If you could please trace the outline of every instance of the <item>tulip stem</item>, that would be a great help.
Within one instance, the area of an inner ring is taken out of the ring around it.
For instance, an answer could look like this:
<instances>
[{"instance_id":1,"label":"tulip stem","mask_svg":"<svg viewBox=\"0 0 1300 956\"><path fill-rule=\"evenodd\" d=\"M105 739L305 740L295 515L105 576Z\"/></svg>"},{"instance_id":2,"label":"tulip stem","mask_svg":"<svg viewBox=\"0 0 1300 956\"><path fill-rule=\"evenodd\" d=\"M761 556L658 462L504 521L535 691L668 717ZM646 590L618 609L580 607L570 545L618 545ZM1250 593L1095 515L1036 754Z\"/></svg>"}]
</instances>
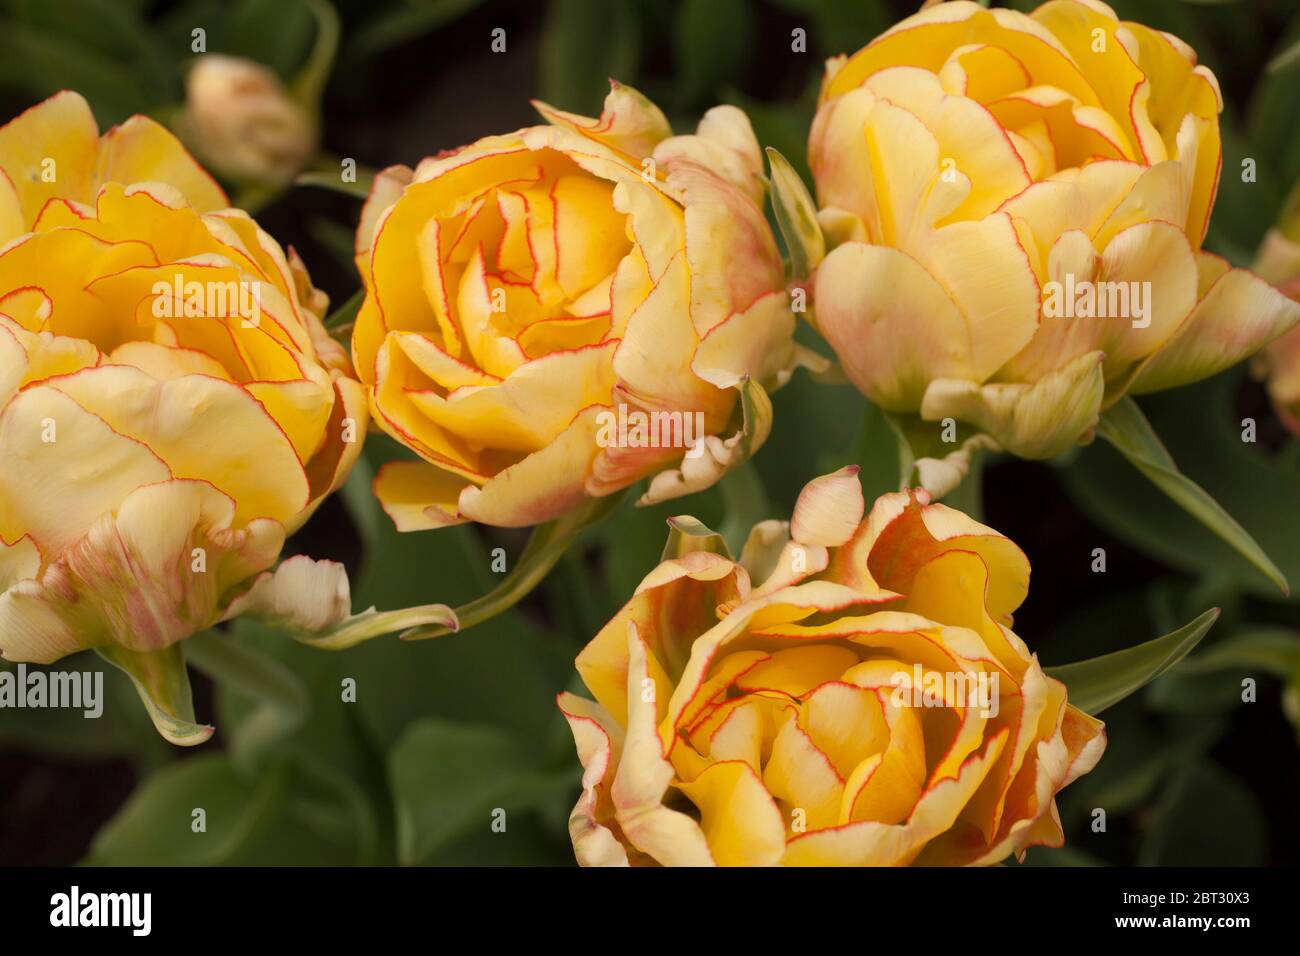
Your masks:
<instances>
[{"instance_id":1,"label":"tulip stem","mask_svg":"<svg viewBox=\"0 0 1300 956\"><path fill-rule=\"evenodd\" d=\"M498 587L484 595L457 608L454 613L462 630L490 619L512 607L529 594L547 575L581 532L602 520L616 509L626 496L625 492L592 499L560 518L536 527L513 569ZM452 629L446 624L436 623L412 628L401 635L402 640L425 640L450 633Z\"/></svg>"},{"instance_id":2,"label":"tulip stem","mask_svg":"<svg viewBox=\"0 0 1300 956\"><path fill-rule=\"evenodd\" d=\"M721 479L718 485L724 504L724 517L719 526L719 532L733 555L740 555L749 531L772 512L766 490L752 460L747 460L731 470Z\"/></svg>"}]
</instances>

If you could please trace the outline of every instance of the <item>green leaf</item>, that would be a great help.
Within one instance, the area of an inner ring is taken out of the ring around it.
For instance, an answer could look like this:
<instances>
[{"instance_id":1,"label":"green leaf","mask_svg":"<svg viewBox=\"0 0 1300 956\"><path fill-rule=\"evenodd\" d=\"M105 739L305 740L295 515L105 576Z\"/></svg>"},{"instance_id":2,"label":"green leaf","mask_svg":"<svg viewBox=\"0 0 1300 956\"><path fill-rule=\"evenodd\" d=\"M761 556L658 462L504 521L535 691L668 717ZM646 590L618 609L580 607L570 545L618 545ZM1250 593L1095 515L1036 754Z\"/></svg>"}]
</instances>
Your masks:
<instances>
[{"instance_id":1,"label":"green leaf","mask_svg":"<svg viewBox=\"0 0 1300 956\"><path fill-rule=\"evenodd\" d=\"M464 837L475 835L510 843L512 826L547 799L568 798L579 771L558 773L539 770L537 755L499 728L427 718L411 725L389 753L388 768L397 825L398 860L405 865L433 862L440 852Z\"/></svg>"},{"instance_id":2,"label":"green leaf","mask_svg":"<svg viewBox=\"0 0 1300 956\"><path fill-rule=\"evenodd\" d=\"M179 866L312 864L339 865L358 862L357 835L321 818L315 796L287 764L249 780L240 775L226 754L212 753L173 763L147 778L113 819L97 834L85 862L92 865ZM202 810L203 829L196 833L197 811Z\"/></svg>"},{"instance_id":3,"label":"green leaf","mask_svg":"<svg viewBox=\"0 0 1300 956\"><path fill-rule=\"evenodd\" d=\"M1284 628L1265 628L1234 635L1187 659L1151 685L1147 698L1153 708L1173 713L1195 713L1231 710L1241 704L1242 678L1265 674L1287 682L1289 686L1300 687L1300 633Z\"/></svg>"},{"instance_id":4,"label":"green leaf","mask_svg":"<svg viewBox=\"0 0 1300 956\"><path fill-rule=\"evenodd\" d=\"M1290 594L1286 578L1245 529L1239 524L1201 488L1180 472L1169 454L1134 401L1126 396L1101 416L1097 432L1118 450L1136 468L1171 499L1232 547L1270 580L1285 594Z\"/></svg>"},{"instance_id":5,"label":"green leaf","mask_svg":"<svg viewBox=\"0 0 1300 956\"><path fill-rule=\"evenodd\" d=\"M236 0L228 9L225 20L209 31L208 51L218 50L253 59L273 69L286 81L291 81L296 71L308 60L314 39L319 35L319 25L309 0Z\"/></svg>"},{"instance_id":6,"label":"green leaf","mask_svg":"<svg viewBox=\"0 0 1300 956\"><path fill-rule=\"evenodd\" d=\"M782 154L770 146L766 148L771 176L771 200L774 214L790 258L792 278L806 280L826 256L826 243L816 216L816 206L805 184Z\"/></svg>"},{"instance_id":7,"label":"green leaf","mask_svg":"<svg viewBox=\"0 0 1300 956\"><path fill-rule=\"evenodd\" d=\"M868 401L862 400L863 420L860 434L850 457L860 468L859 476L868 503L883 494L898 491L908 486L914 465L914 457L909 443L895 418Z\"/></svg>"},{"instance_id":8,"label":"green leaf","mask_svg":"<svg viewBox=\"0 0 1300 956\"><path fill-rule=\"evenodd\" d=\"M456 608L455 615L462 630L497 616L523 599L542 581L578 535L586 528L600 521L618 507L623 494L617 493L592 499L563 517L535 527L521 556L499 585L483 596ZM402 634L403 640L418 641L442 636L453 631L449 624L428 624L414 627Z\"/></svg>"},{"instance_id":9,"label":"green leaf","mask_svg":"<svg viewBox=\"0 0 1300 956\"><path fill-rule=\"evenodd\" d=\"M1094 716L1122 700L1176 664L1203 638L1220 614L1219 608L1213 608L1178 630L1140 645L1088 660L1045 669L1049 675L1066 684L1071 704Z\"/></svg>"},{"instance_id":10,"label":"green leaf","mask_svg":"<svg viewBox=\"0 0 1300 956\"><path fill-rule=\"evenodd\" d=\"M7 21L0 33L0 86L22 89L39 96L49 96L63 89L73 89L85 96L102 127L119 122L136 112L146 112L159 102L156 88L116 54L102 52L70 38L55 28Z\"/></svg>"}]
</instances>

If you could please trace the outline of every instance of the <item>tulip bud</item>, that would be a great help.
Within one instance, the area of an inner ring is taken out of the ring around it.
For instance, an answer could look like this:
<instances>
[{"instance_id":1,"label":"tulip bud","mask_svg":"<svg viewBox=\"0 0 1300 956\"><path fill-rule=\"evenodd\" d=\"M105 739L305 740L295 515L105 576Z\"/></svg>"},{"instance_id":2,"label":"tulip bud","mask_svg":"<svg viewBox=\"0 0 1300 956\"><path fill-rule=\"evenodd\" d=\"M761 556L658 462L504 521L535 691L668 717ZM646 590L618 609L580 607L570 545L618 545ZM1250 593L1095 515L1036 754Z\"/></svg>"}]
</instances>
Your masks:
<instances>
[{"instance_id":1,"label":"tulip bud","mask_svg":"<svg viewBox=\"0 0 1300 956\"><path fill-rule=\"evenodd\" d=\"M204 54L188 76L185 122L195 147L209 165L228 179L284 184L306 165L316 148L318 133L310 113L290 96L273 71L251 60L217 54Z\"/></svg>"}]
</instances>

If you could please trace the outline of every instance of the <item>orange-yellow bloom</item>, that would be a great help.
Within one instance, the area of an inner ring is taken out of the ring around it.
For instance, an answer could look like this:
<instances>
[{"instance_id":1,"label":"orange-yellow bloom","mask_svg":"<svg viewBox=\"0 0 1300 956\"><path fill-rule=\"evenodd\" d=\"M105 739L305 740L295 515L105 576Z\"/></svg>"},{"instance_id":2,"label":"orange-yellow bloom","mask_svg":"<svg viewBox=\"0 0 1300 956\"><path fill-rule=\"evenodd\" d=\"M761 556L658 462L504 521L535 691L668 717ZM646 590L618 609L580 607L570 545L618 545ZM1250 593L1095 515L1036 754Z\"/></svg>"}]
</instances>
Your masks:
<instances>
[{"instance_id":1,"label":"orange-yellow bloom","mask_svg":"<svg viewBox=\"0 0 1300 956\"><path fill-rule=\"evenodd\" d=\"M852 56L830 61L809 146L823 230L832 250L818 268L814 285L816 322L857 387L886 410L969 423L1013 454L1047 458L1090 436L1100 413L1125 394L1151 392L1203 379L1245 358L1300 320L1300 308L1250 273L1202 250L1223 160L1218 118L1223 103L1216 79L1179 38L1118 17L1100 0L1051 0L1028 14L957 0L936 5L900 23Z\"/></svg>"},{"instance_id":2,"label":"orange-yellow bloom","mask_svg":"<svg viewBox=\"0 0 1300 956\"><path fill-rule=\"evenodd\" d=\"M918 492L885 495L867 515L855 467L814 480L803 490L790 523L771 521L755 526L738 562L706 535L674 536L671 556L650 573L624 608L579 655L576 666L596 702L565 693L558 701L573 731L584 773L582 794L569 822L578 861L585 865L966 865L995 863L1034 844L1060 845L1063 839L1053 797L1095 765L1106 745L1103 725L1067 703L1065 686L1047 675L1011 627L1011 615L1026 596L1030 569L1023 553L1005 537Z\"/></svg>"},{"instance_id":3,"label":"orange-yellow bloom","mask_svg":"<svg viewBox=\"0 0 1300 956\"><path fill-rule=\"evenodd\" d=\"M86 647L106 648L140 674L152 671L148 657L236 612L261 609L306 627L329 624L347 614L346 580L335 564L298 577L293 594L281 591L270 572L285 539L345 477L360 449L366 422L365 394L350 372L346 351L328 337L319 318L327 303L295 255L288 255L242 211L228 208L225 196L168 132L139 116L101 136L83 98L62 92L0 129L0 458L0 652L9 660L49 662Z\"/></svg>"},{"instance_id":4,"label":"orange-yellow bloom","mask_svg":"<svg viewBox=\"0 0 1300 956\"><path fill-rule=\"evenodd\" d=\"M469 520L504 526L528 525L554 518L585 502L654 475L647 502L705 488L762 443L771 413L763 390L784 382L795 362L794 327L778 251L761 207L763 180L757 143L745 115L730 106L709 111L695 136L673 137L661 112L637 92L616 83L596 121L537 105L550 124L486 138L410 169L395 167L378 176L357 233L357 260L367 292L355 325L352 357L369 390L375 422L422 459L388 465L376 480L375 492L400 529L413 530ZM752 421L742 422L741 392L751 395Z\"/></svg>"},{"instance_id":5,"label":"orange-yellow bloom","mask_svg":"<svg viewBox=\"0 0 1300 956\"><path fill-rule=\"evenodd\" d=\"M1278 339L1260 353L1257 367L1266 377L1268 390L1274 406L1286 427L1300 436L1300 329L1294 329ZM1300 301L1300 190L1277 226L1270 230L1259 250L1254 265L1256 272L1294 300Z\"/></svg>"}]
</instances>

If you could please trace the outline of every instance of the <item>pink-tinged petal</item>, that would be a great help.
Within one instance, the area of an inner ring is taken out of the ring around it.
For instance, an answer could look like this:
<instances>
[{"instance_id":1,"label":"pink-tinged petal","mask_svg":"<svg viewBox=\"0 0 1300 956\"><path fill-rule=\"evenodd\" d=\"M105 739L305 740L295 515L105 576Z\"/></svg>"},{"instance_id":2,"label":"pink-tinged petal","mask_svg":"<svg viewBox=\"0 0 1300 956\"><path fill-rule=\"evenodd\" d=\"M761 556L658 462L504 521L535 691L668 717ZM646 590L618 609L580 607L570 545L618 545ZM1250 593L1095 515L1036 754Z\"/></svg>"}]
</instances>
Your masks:
<instances>
[{"instance_id":1,"label":"pink-tinged petal","mask_svg":"<svg viewBox=\"0 0 1300 956\"><path fill-rule=\"evenodd\" d=\"M865 504L858 475L859 466L847 466L834 473L814 479L805 486L796 502L790 528L793 539L802 544L838 547L850 539L863 517Z\"/></svg>"},{"instance_id":2,"label":"pink-tinged petal","mask_svg":"<svg viewBox=\"0 0 1300 956\"><path fill-rule=\"evenodd\" d=\"M999 447L1019 456L1032 459L1049 459L1088 438L1096 425L1106 397L1103 352L1084 353L1062 368L1048 373L1033 384L1003 383L979 385L973 381L942 378L933 381L927 386L921 406L922 418L939 423L948 418L968 423L991 437Z\"/></svg>"},{"instance_id":3,"label":"pink-tinged petal","mask_svg":"<svg viewBox=\"0 0 1300 956\"><path fill-rule=\"evenodd\" d=\"M351 607L349 580L344 565L331 561L316 561L301 554L284 560L274 571L264 572L255 579L250 588L230 602L223 616L225 621L240 616L254 617L286 630L307 634L324 631L348 617Z\"/></svg>"},{"instance_id":4,"label":"pink-tinged petal","mask_svg":"<svg viewBox=\"0 0 1300 956\"><path fill-rule=\"evenodd\" d=\"M1139 394L1175 387L1209 377L1249 356L1300 322L1300 304L1245 269L1230 268L1223 259L1200 252L1197 256L1200 292L1196 306L1171 340L1142 367L1131 387L1132 393Z\"/></svg>"},{"instance_id":5,"label":"pink-tinged petal","mask_svg":"<svg viewBox=\"0 0 1300 956\"><path fill-rule=\"evenodd\" d=\"M284 540L283 528L275 521L256 521L245 528L232 528L233 502L209 485L192 481L166 481L141 487L129 493L115 513L106 513L35 578L24 580L0 595L0 648L6 658L49 663L74 650L111 644L138 652L158 651L214 624L221 616L219 601L230 588L272 564Z\"/></svg>"},{"instance_id":6,"label":"pink-tinged petal","mask_svg":"<svg viewBox=\"0 0 1300 956\"><path fill-rule=\"evenodd\" d=\"M623 732L600 705L566 692L558 695L557 702L573 733L580 764L583 768L582 793L569 819L569 830L578 863L583 866L629 866L627 848L622 845L609 826L613 822L614 810L609 794L610 779L621 758Z\"/></svg>"},{"instance_id":7,"label":"pink-tinged petal","mask_svg":"<svg viewBox=\"0 0 1300 956\"><path fill-rule=\"evenodd\" d=\"M562 111L540 101L533 101L534 106L546 121L556 126L570 130L638 161L650 155L658 143L671 135L671 128L665 116L654 103L634 88L611 80L611 89L604 101L603 110L599 118L593 119Z\"/></svg>"}]
</instances>

